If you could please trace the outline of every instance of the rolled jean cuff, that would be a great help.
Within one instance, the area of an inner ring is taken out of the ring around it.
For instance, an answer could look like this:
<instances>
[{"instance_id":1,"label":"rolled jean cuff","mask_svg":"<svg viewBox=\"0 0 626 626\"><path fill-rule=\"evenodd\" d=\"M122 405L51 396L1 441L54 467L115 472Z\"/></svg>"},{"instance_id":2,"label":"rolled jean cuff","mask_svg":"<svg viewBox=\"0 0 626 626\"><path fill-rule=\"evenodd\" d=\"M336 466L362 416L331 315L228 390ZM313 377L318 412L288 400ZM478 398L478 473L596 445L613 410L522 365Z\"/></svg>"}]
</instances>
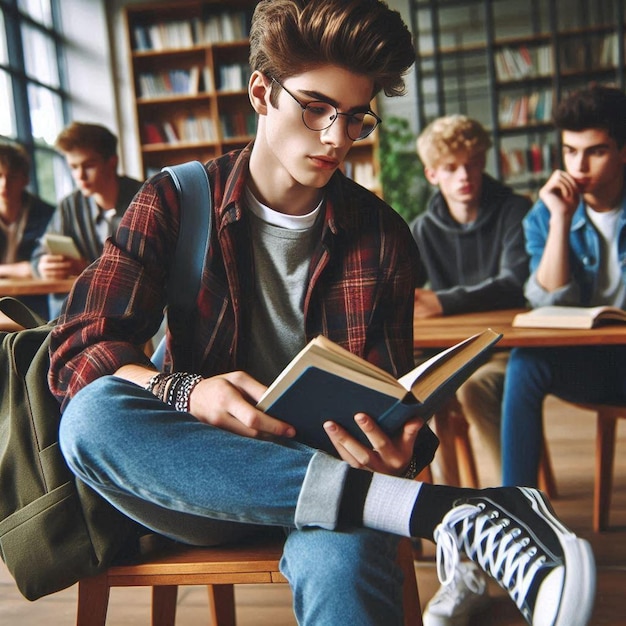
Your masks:
<instances>
[{"instance_id":1,"label":"rolled jean cuff","mask_svg":"<svg viewBox=\"0 0 626 626\"><path fill-rule=\"evenodd\" d=\"M295 524L298 529L313 526L329 530L333 530L337 527L340 505L349 465L323 452L316 452L309 463L298 499L295 514Z\"/></svg>"}]
</instances>

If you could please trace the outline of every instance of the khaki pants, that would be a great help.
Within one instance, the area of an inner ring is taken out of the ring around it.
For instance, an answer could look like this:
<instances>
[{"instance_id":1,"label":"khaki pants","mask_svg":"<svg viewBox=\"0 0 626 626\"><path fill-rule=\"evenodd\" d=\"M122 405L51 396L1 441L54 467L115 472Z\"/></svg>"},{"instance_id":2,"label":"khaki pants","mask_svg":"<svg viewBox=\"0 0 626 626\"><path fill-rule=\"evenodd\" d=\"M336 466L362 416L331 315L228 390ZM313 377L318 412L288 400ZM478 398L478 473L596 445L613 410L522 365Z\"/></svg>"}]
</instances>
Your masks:
<instances>
[{"instance_id":1,"label":"khaki pants","mask_svg":"<svg viewBox=\"0 0 626 626\"><path fill-rule=\"evenodd\" d=\"M470 436L475 442L478 438L478 446L474 446L475 450L482 447L482 454L476 454L476 462L479 475L482 483L487 472L497 478L495 484L501 484L501 446L500 441L501 407L505 374L509 356L509 351L495 352L491 359L477 370L457 391L457 398L462 407L466 419L470 426Z\"/></svg>"}]
</instances>

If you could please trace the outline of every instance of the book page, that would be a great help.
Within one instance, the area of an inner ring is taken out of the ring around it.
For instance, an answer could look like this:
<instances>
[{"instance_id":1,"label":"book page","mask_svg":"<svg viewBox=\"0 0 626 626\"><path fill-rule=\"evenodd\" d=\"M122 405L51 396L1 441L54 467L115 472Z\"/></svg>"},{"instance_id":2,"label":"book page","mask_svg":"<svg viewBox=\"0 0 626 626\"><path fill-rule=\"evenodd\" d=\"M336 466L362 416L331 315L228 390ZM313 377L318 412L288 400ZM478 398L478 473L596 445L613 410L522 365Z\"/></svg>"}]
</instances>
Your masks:
<instances>
[{"instance_id":1,"label":"book page","mask_svg":"<svg viewBox=\"0 0 626 626\"><path fill-rule=\"evenodd\" d=\"M430 395L459 371L463 367L481 355L487 349L492 347L502 336L489 328L481 333L475 335L436 355L410 372L399 380L401 384L411 390L417 399L421 402L425 402Z\"/></svg>"},{"instance_id":2,"label":"book page","mask_svg":"<svg viewBox=\"0 0 626 626\"><path fill-rule=\"evenodd\" d=\"M593 327L595 322L601 320L616 320L626 321L626 312L616 307L609 306L581 307L553 305L536 308L527 312L516 315L513 322L513 327L575 328L588 329Z\"/></svg>"},{"instance_id":3,"label":"book page","mask_svg":"<svg viewBox=\"0 0 626 626\"><path fill-rule=\"evenodd\" d=\"M319 336L311 341L288 365L267 389L257 404L258 409L264 410L298 379L307 368L314 367L396 398L402 398L406 393L406 389L400 385L395 378L380 368L351 353L323 336Z\"/></svg>"}]
</instances>

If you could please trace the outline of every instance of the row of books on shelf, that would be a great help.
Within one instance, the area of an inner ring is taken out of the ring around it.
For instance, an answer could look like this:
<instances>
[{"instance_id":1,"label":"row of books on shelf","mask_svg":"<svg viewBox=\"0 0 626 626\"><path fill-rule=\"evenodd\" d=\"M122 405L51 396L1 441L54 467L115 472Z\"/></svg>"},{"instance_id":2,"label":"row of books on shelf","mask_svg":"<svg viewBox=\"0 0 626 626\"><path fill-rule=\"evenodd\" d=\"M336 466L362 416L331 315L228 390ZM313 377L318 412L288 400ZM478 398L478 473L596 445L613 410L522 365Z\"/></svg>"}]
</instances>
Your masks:
<instances>
[{"instance_id":1,"label":"row of books on shelf","mask_svg":"<svg viewBox=\"0 0 626 626\"><path fill-rule=\"evenodd\" d=\"M204 18L194 18L183 20L175 20L150 24L135 24L132 29L134 39L133 46L136 51L156 51L187 48L197 45L239 41L247 39L249 32L251 12L242 10L240 11L224 11L217 13L213 13Z\"/></svg>"},{"instance_id":2,"label":"row of books on shelf","mask_svg":"<svg viewBox=\"0 0 626 626\"><path fill-rule=\"evenodd\" d=\"M552 120L553 94L550 90L533 92L531 95L511 96L505 95L500 99L499 116L499 122L502 127L512 127L523 126L534 123L546 123Z\"/></svg>"},{"instance_id":3,"label":"row of books on shelf","mask_svg":"<svg viewBox=\"0 0 626 626\"><path fill-rule=\"evenodd\" d=\"M246 63L230 63L221 65L218 67L218 87L219 91L237 91L247 89L249 79L251 75L251 71L250 66Z\"/></svg>"},{"instance_id":4,"label":"row of books on shelf","mask_svg":"<svg viewBox=\"0 0 626 626\"><path fill-rule=\"evenodd\" d=\"M143 144L160 144L192 143L196 142L200 143L215 142L217 139L214 122L208 115L199 115L188 114L178 116L172 120L167 120L160 122L149 121L142 124Z\"/></svg>"},{"instance_id":5,"label":"row of books on shelf","mask_svg":"<svg viewBox=\"0 0 626 626\"><path fill-rule=\"evenodd\" d=\"M148 99L178 95L197 95L201 93L211 93L215 90L211 68L207 66L201 67L195 66L188 69L173 69L156 72L142 72L138 74L138 85L140 97Z\"/></svg>"},{"instance_id":6,"label":"row of books on shelf","mask_svg":"<svg viewBox=\"0 0 626 626\"><path fill-rule=\"evenodd\" d=\"M157 121L147 121L142 124L142 141L144 145L157 144L164 144L175 145L181 143L213 143L218 141L214 120L207 115L182 114L169 120ZM252 136L256 131L256 118L254 113L242 112L221 113L219 117L222 138L247 137Z\"/></svg>"},{"instance_id":7,"label":"row of books on shelf","mask_svg":"<svg viewBox=\"0 0 626 626\"><path fill-rule=\"evenodd\" d=\"M557 150L554 144L547 143L543 144L533 143L527 148L500 149L500 158L502 175L504 179L509 179L521 176L537 176L541 177L550 172L556 167L557 157Z\"/></svg>"},{"instance_id":8,"label":"row of books on shelf","mask_svg":"<svg viewBox=\"0 0 626 626\"><path fill-rule=\"evenodd\" d=\"M256 133L256 114L253 112L236 111L227 113L220 113L220 122L223 138L250 137Z\"/></svg>"},{"instance_id":9,"label":"row of books on shelf","mask_svg":"<svg viewBox=\"0 0 626 626\"><path fill-rule=\"evenodd\" d=\"M344 172L347 177L352 179L359 184L364 187L371 190L376 189L378 185L378 181L375 174L373 163L365 161L344 161Z\"/></svg>"},{"instance_id":10,"label":"row of books on shelf","mask_svg":"<svg viewBox=\"0 0 626 626\"><path fill-rule=\"evenodd\" d=\"M553 59L551 48L547 45L531 48L524 45L515 48L505 47L497 51L495 55L495 63L497 79L502 82L537 77L552 76L554 69Z\"/></svg>"},{"instance_id":11,"label":"row of books on shelf","mask_svg":"<svg viewBox=\"0 0 626 626\"><path fill-rule=\"evenodd\" d=\"M619 42L617 33L611 33L598 38L590 38L582 42L578 40L569 40L562 43L560 50L560 59L561 71L572 72L576 71L614 68L619 65Z\"/></svg>"}]
</instances>

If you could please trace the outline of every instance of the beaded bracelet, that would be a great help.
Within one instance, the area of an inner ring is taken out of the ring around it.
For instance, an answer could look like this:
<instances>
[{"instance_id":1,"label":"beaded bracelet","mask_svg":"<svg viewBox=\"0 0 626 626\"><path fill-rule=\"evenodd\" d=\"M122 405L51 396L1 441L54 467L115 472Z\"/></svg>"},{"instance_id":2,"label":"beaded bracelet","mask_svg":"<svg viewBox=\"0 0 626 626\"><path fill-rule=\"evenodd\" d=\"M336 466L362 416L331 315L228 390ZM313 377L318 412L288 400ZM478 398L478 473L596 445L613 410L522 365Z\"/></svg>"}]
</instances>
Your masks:
<instances>
[{"instance_id":1,"label":"beaded bracelet","mask_svg":"<svg viewBox=\"0 0 626 626\"><path fill-rule=\"evenodd\" d=\"M176 403L175 407L180 411L190 412L190 397L193 390L197 384L203 380L202 376L198 375L188 375L178 389Z\"/></svg>"},{"instance_id":2,"label":"beaded bracelet","mask_svg":"<svg viewBox=\"0 0 626 626\"><path fill-rule=\"evenodd\" d=\"M145 388L163 401L180 411L189 411L189 403L192 390L202 379L200 375L181 372L171 373L173 374L158 373L151 377Z\"/></svg>"}]
</instances>

